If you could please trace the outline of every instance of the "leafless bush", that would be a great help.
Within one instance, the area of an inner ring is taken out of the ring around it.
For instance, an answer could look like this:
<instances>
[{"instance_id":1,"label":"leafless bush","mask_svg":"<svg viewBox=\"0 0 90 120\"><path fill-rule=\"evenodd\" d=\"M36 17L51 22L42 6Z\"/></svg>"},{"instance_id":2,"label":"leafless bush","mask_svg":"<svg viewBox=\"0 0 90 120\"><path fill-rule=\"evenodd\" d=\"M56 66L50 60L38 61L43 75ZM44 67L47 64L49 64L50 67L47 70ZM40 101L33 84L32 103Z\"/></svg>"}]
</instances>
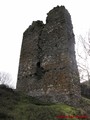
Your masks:
<instances>
[{"instance_id":1,"label":"leafless bush","mask_svg":"<svg viewBox=\"0 0 90 120\"><path fill-rule=\"evenodd\" d=\"M77 58L78 67L80 75L81 82L84 81L88 81L89 85L90 83L90 31L87 33L86 34L84 37L81 35L78 37L77 42L76 48Z\"/></svg>"},{"instance_id":2,"label":"leafless bush","mask_svg":"<svg viewBox=\"0 0 90 120\"><path fill-rule=\"evenodd\" d=\"M9 73L1 72L0 73L0 84L6 85L10 87L12 87L13 84L12 81L11 75Z\"/></svg>"}]
</instances>

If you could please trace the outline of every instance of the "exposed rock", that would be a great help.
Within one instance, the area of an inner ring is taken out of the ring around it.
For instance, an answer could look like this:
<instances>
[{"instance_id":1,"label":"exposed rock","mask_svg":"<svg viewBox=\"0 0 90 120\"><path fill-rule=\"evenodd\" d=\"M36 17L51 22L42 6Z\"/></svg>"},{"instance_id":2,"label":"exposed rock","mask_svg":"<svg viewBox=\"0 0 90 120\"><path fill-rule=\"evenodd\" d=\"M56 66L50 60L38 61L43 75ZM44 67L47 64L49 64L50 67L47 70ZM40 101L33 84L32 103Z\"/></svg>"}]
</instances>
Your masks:
<instances>
[{"instance_id":1,"label":"exposed rock","mask_svg":"<svg viewBox=\"0 0 90 120\"><path fill-rule=\"evenodd\" d=\"M74 47L75 41L73 31L73 27L71 21L71 17L67 10L66 10L64 6L59 7L59 5L49 12L46 20L46 24L44 25L42 21L39 21L33 22L31 26L24 32L21 52L19 69L17 85L17 90L22 91L28 94L29 95L37 97L42 100L46 101L59 102L64 102L68 104L77 105L78 105L80 98L80 83L75 54L75 50Z\"/></svg>"},{"instance_id":2,"label":"exposed rock","mask_svg":"<svg viewBox=\"0 0 90 120\"><path fill-rule=\"evenodd\" d=\"M81 83L81 95L85 97L90 99L90 86L88 82L89 81Z\"/></svg>"}]
</instances>

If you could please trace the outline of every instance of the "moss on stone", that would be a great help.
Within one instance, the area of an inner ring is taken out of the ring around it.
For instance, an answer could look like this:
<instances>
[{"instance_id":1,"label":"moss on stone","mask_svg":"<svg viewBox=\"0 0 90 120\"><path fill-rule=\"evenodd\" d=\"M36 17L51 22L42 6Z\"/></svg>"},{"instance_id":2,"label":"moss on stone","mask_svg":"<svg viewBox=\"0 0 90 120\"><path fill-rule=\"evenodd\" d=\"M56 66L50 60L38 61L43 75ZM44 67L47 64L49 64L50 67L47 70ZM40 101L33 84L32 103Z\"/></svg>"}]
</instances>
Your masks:
<instances>
[{"instance_id":1,"label":"moss on stone","mask_svg":"<svg viewBox=\"0 0 90 120\"><path fill-rule=\"evenodd\" d=\"M7 88L1 88L0 86L0 120L58 120L60 119L55 116L68 116L83 115L85 114L84 110L80 108L75 108L71 106L64 104L61 103L55 104L42 102L35 98L27 96L21 93L15 92L14 90ZM81 119L73 118L73 120L79 120ZM64 119L61 120L67 120L65 117ZM88 103L90 103L88 99L87 98ZM67 119L70 120L72 119L70 118ZM88 119L83 119L86 120Z\"/></svg>"}]
</instances>

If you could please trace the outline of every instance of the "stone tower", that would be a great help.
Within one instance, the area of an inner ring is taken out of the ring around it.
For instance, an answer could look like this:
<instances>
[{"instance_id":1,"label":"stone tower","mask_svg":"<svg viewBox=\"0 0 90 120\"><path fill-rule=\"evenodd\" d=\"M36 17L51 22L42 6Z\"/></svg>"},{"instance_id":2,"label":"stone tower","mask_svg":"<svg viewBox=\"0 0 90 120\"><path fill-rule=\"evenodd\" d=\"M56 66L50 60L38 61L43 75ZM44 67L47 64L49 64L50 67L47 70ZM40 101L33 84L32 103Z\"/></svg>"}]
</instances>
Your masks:
<instances>
[{"instance_id":1,"label":"stone tower","mask_svg":"<svg viewBox=\"0 0 90 120\"><path fill-rule=\"evenodd\" d=\"M45 25L42 21L34 21L30 27L24 32L23 37L20 60L19 68L17 85L17 89L18 91L22 91L26 93L31 96L33 96L45 101L60 102L64 102L70 104L77 104L79 100L80 96L80 86L79 75L77 67L76 59L75 54L75 47L74 49L75 42L71 20L71 17L67 10L66 10L64 6L58 7L60 6L58 6L53 9L47 14L46 23Z\"/></svg>"}]
</instances>

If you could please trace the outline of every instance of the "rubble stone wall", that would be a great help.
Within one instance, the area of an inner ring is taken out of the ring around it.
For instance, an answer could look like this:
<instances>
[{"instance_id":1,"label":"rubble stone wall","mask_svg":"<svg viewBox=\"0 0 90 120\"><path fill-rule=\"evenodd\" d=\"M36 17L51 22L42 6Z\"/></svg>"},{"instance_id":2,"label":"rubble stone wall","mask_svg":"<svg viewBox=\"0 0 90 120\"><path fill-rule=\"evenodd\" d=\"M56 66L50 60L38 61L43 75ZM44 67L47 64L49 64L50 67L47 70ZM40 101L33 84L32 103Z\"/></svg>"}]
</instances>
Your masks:
<instances>
[{"instance_id":1,"label":"rubble stone wall","mask_svg":"<svg viewBox=\"0 0 90 120\"><path fill-rule=\"evenodd\" d=\"M44 25L42 21L34 21L30 27L24 32L22 45L21 52L19 68L17 86L17 90L22 91L28 94L29 95L33 96L45 101L60 102L65 102L69 104L77 104L79 100L80 96L80 84L79 75L77 67L75 52L75 47L74 49L75 44L75 40L73 32L73 28L70 15L63 5L60 7L58 6L53 9L47 14L46 23Z\"/></svg>"}]
</instances>

